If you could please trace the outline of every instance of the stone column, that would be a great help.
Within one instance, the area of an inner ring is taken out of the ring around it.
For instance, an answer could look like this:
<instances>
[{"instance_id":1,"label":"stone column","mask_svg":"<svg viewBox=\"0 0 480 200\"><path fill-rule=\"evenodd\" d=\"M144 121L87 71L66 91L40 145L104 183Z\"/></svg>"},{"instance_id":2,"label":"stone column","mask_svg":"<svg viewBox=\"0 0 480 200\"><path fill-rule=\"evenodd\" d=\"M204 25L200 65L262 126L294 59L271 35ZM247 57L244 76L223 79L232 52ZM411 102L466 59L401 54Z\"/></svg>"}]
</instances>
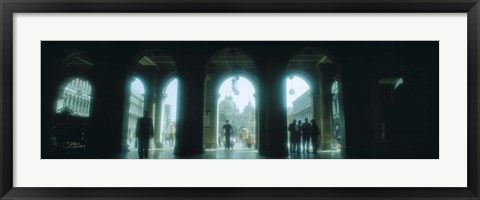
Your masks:
<instances>
[{"instance_id":1,"label":"stone column","mask_svg":"<svg viewBox=\"0 0 480 200\"><path fill-rule=\"evenodd\" d=\"M129 95L125 93L127 86L127 66L134 54L117 49L113 46L109 47L103 46L97 47L92 44L90 54L95 62L93 72L93 87L92 110L93 116L91 116L92 124L92 128L88 138L90 146L89 150L96 154L109 153L118 153L122 151L122 144L125 144L126 137L126 133L123 128L129 124L124 123L125 107Z\"/></svg>"},{"instance_id":2,"label":"stone column","mask_svg":"<svg viewBox=\"0 0 480 200\"><path fill-rule=\"evenodd\" d=\"M212 102L210 102L212 112L210 117L212 126L212 133L214 138L215 148L218 148L218 129L221 129L220 123L218 123L218 117L217 113L219 112L218 109L218 105L217 103L219 102L221 95L217 92L219 91L213 91L213 89L211 94L213 93L214 97ZM215 88L213 85L210 87Z\"/></svg>"},{"instance_id":3,"label":"stone column","mask_svg":"<svg viewBox=\"0 0 480 200\"><path fill-rule=\"evenodd\" d=\"M321 143L320 144L320 149L331 149L333 146L332 115L332 96L331 91L332 79L331 75L327 71L322 69L320 76L321 78L319 88L319 97L320 111L319 109L320 120L319 122L321 135L320 136Z\"/></svg>"},{"instance_id":4,"label":"stone column","mask_svg":"<svg viewBox=\"0 0 480 200\"><path fill-rule=\"evenodd\" d=\"M287 140L287 121L285 101L285 80L284 73L287 60L278 59L281 57L289 58L287 56L283 56L276 53L272 49L272 54L265 58L265 63L260 68L259 73L261 78L259 84L259 94L263 94L259 98L260 119L258 121L260 130L260 147L259 152L267 156L274 157L284 157L288 155ZM266 136L262 137L262 133L267 133ZM266 145L265 147L261 145Z\"/></svg>"},{"instance_id":5,"label":"stone column","mask_svg":"<svg viewBox=\"0 0 480 200\"><path fill-rule=\"evenodd\" d=\"M155 129L154 137L154 141L155 147L160 148L162 147L163 138L162 135L162 129L161 125L163 120L162 114L163 110L163 104L165 97L165 95L163 94L161 89L156 89L155 92L156 93L155 98L155 105L156 103L155 110L156 114L155 115L155 125L154 129Z\"/></svg>"},{"instance_id":6,"label":"stone column","mask_svg":"<svg viewBox=\"0 0 480 200\"><path fill-rule=\"evenodd\" d=\"M217 148L217 140L216 109L217 104L219 97L217 92L214 87L213 83L211 79L211 75L207 75L204 81L204 119L203 126L204 142L205 148Z\"/></svg>"},{"instance_id":7,"label":"stone column","mask_svg":"<svg viewBox=\"0 0 480 200\"><path fill-rule=\"evenodd\" d=\"M339 91L342 94L340 103L343 104L343 108L344 120L344 127L339 128L344 131L345 137L342 137L342 150L345 150L345 156L352 158L368 158L370 155L372 147L373 135L373 126L371 122L372 111L371 106L371 79L367 69L373 64L368 63L363 59L364 55L360 54L361 55L356 54L352 57L351 55L338 53L336 55L338 59L343 61L342 63L341 86Z\"/></svg>"},{"instance_id":8,"label":"stone column","mask_svg":"<svg viewBox=\"0 0 480 200\"><path fill-rule=\"evenodd\" d=\"M178 96L179 98L179 106L177 107L179 116L177 120L177 133L175 153L177 155L194 155L203 153L203 136L202 132L203 122L203 111L202 107L203 103L203 90L197 86L199 86L198 77L194 77L199 74L186 71L181 71L179 74L179 91L181 91Z\"/></svg>"},{"instance_id":9,"label":"stone column","mask_svg":"<svg viewBox=\"0 0 480 200\"><path fill-rule=\"evenodd\" d=\"M150 69L148 70L148 74L145 75L145 93L144 106L144 110L147 110L149 114L149 116L151 119L154 115L154 109L153 109L155 102L156 96L156 90L157 90L155 78L156 80L156 78L154 70Z\"/></svg>"},{"instance_id":10,"label":"stone column","mask_svg":"<svg viewBox=\"0 0 480 200\"><path fill-rule=\"evenodd\" d=\"M319 91L318 86L312 93L312 97L313 113L313 117L320 128L321 125L321 108ZM317 150L321 150L321 143L322 145L321 134L318 138L317 144L319 144L319 149ZM319 131L321 132L321 128Z\"/></svg>"},{"instance_id":11,"label":"stone column","mask_svg":"<svg viewBox=\"0 0 480 200\"><path fill-rule=\"evenodd\" d=\"M178 156L186 156L204 153L203 142L203 123L204 111L203 107L204 103L204 80L205 74L203 66L207 63L208 58L205 46L201 45L195 46L191 46L187 44L179 44L172 48L172 57L176 58L176 60L178 67L178 104L177 108L178 112L177 123L177 132L174 153Z\"/></svg>"}]
</instances>

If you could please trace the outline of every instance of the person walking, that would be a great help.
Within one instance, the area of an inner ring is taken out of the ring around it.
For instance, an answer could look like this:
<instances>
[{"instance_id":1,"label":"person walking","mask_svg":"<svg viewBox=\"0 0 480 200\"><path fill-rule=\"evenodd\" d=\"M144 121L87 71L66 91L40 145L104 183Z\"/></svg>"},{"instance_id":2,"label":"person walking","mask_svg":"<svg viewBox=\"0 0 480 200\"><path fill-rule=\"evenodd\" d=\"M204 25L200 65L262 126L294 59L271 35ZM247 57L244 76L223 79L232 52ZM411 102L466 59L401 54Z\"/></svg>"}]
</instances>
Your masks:
<instances>
[{"instance_id":1,"label":"person walking","mask_svg":"<svg viewBox=\"0 0 480 200\"><path fill-rule=\"evenodd\" d=\"M223 126L223 130L225 134L225 148L226 150L230 150L231 147L230 142L230 138L232 131L233 128L232 125L229 124L229 120L226 120L226 124Z\"/></svg>"},{"instance_id":2,"label":"person walking","mask_svg":"<svg viewBox=\"0 0 480 200\"><path fill-rule=\"evenodd\" d=\"M136 134L138 141L138 149L139 157L140 159L147 158L148 158L148 154L150 141L153 137L153 125L152 120L148 115L148 111L145 110L143 116L144 117L138 118L136 129Z\"/></svg>"}]
</instances>

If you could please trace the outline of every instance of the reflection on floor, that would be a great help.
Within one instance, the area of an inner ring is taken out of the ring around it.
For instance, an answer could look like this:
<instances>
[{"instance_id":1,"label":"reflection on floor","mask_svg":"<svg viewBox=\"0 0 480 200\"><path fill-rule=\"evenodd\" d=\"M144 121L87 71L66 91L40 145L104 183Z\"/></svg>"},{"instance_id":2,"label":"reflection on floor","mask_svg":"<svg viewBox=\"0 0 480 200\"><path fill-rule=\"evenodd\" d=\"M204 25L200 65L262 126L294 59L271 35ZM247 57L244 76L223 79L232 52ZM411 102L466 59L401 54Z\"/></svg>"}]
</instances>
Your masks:
<instances>
[{"instance_id":1,"label":"reflection on floor","mask_svg":"<svg viewBox=\"0 0 480 200\"><path fill-rule=\"evenodd\" d=\"M147 159L268 159L268 158L258 154L256 150L245 149L237 150L232 150L228 151L223 149L207 149L204 154L186 157L182 157L173 155L173 149L151 149ZM318 151L318 154L306 153L296 154L292 154L280 159L341 159L343 158L339 150L326 150L322 151ZM63 158L84 159L138 159L138 153L136 149L131 149L129 152L120 154L98 155L88 155L90 156L83 155L63 157Z\"/></svg>"}]
</instances>

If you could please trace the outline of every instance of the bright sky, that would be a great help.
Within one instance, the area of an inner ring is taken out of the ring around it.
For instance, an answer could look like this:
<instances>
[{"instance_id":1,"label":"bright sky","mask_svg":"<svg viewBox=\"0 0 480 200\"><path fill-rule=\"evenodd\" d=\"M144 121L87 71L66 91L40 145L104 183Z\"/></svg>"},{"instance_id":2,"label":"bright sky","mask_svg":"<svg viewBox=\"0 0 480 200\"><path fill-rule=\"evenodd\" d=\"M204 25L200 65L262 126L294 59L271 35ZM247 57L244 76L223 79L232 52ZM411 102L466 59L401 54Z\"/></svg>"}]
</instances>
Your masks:
<instances>
[{"instance_id":1,"label":"bright sky","mask_svg":"<svg viewBox=\"0 0 480 200\"><path fill-rule=\"evenodd\" d=\"M242 113L244 107L248 105L249 99L254 107L255 105L255 98L252 96L255 92L253 85L249 80L241 76L237 83L237 86L240 91L240 95L235 95L231 89L232 85L231 79L234 77L230 77L222 83L219 93L221 94L220 100L224 100L226 93L232 96L234 101ZM301 78L295 75L291 80L287 78L286 82L287 107L292 107L292 102L308 90L310 89L307 83ZM167 96L165 100L165 104L171 104L172 114L172 120L176 120L176 110L177 106L176 104L178 83L177 79L173 79L168 85L166 90ZM134 82L132 82L132 87L138 91L142 94L144 94L145 90L143 85L139 79L136 77ZM295 90L295 94L291 95L289 94L289 90L293 88Z\"/></svg>"},{"instance_id":2,"label":"bright sky","mask_svg":"<svg viewBox=\"0 0 480 200\"><path fill-rule=\"evenodd\" d=\"M176 121L176 115L177 101L176 103L177 95L177 79L173 79L167 86L166 91L167 97L165 100L165 104L170 104L171 106L171 117L172 121ZM135 78L131 85L133 89L138 91L142 94L144 94L145 90L143 85L141 81L137 78Z\"/></svg>"},{"instance_id":3,"label":"bright sky","mask_svg":"<svg viewBox=\"0 0 480 200\"><path fill-rule=\"evenodd\" d=\"M171 106L171 119L172 121L176 121L177 107L177 99L178 81L175 77L167 86L166 91L167 96L165 100L165 105L168 104L172 105Z\"/></svg>"},{"instance_id":4,"label":"bright sky","mask_svg":"<svg viewBox=\"0 0 480 200\"><path fill-rule=\"evenodd\" d=\"M243 112L243 110L248 103L250 100L253 106L255 107L255 97L254 99L253 95L255 92L253 84L247 79L241 76L237 82L237 87L240 92L240 94L239 95L235 95L232 90L232 80L233 76L225 80L222 84L220 88L219 92L221 96L219 100L221 100L220 101L224 99L226 95L231 95L233 99L233 100L237 105L239 109L240 112Z\"/></svg>"},{"instance_id":5,"label":"bright sky","mask_svg":"<svg viewBox=\"0 0 480 200\"><path fill-rule=\"evenodd\" d=\"M146 93L145 92L145 90L142 82L137 78L135 78L135 80L131 83L131 87L135 90L140 92L142 94Z\"/></svg>"},{"instance_id":6,"label":"bright sky","mask_svg":"<svg viewBox=\"0 0 480 200\"><path fill-rule=\"evenodd\" d=\"M292 102L298 98L300 96L310 89L310 88L306 82L306 81L301 78L297 76L293 76L293 79L289 80L291 79L287 78L286 83L287 104L287 107L291 107L293 106ZM289 90L292 89L296 92L292 95L290 95Z\"/></svg>"}]
</instances>

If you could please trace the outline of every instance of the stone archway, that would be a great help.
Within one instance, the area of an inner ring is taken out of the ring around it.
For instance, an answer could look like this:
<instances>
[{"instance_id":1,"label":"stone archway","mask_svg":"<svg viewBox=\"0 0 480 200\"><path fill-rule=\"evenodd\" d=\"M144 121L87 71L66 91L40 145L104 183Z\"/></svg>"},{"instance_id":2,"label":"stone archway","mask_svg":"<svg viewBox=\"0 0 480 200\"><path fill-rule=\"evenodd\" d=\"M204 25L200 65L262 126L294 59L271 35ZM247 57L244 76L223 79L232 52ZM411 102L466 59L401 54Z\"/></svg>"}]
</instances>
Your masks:
<instances>
[{"instance_id":1,"label":"stone archway","mask_svg":"<svg viewBox=\"0 0 480 200\"><path fill-rule=\"evenodd\" d=\"M217 119L215 123L217 124L216 136L217 140L217 147L224 148L226 143L223 131L223 126L228 119L233 128L233 135L232 139L233 149L239 150L242 149L255 149L255 144L258 137L256 114L255 87L248 77L240 75L233 75L225 77L218 90L219 97L217 102Z\"/></svg>"},{"instance_id":2,"label":"stone archway","mask_svg":"<svg viewBox=\"0 0 480 200\"><path fill-rule=\"evenodd\" d=\"M320 150L328 150L333 148L334 144L334 136L333 113L331 87L335 80L339 83L341 83L340 75L341 73L341 69L336 60L331 54L322 49L314 47L305 47L291 57L287 65L287 76L291 74L297 74L305 79L311 85L311 96L313 111L311 118L317 122L320 128L321 136L319 137L320 143ZM339 123L340 130L344 131L344 123L342 97L341 88L337 95L339 106L337 123Z\"/></svg>"}]
</instances>

